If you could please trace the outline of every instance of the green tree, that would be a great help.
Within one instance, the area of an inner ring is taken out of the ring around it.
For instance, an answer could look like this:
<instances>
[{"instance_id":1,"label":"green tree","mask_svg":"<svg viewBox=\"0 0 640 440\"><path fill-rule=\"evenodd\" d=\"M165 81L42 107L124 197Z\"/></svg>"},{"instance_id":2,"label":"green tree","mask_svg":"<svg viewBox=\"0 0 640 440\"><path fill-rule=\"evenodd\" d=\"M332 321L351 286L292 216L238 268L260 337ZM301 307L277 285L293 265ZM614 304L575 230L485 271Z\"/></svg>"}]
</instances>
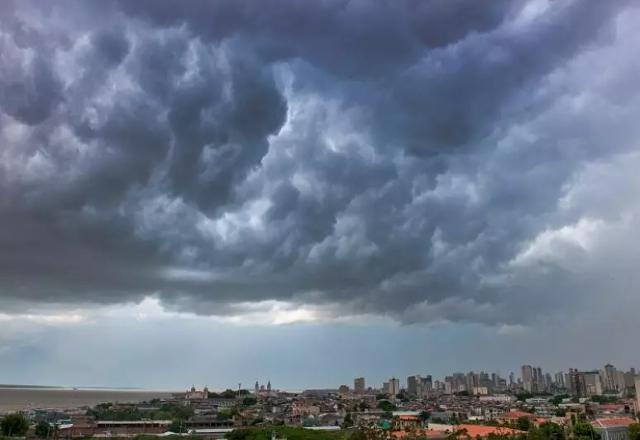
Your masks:
<instances>
[{"instance_id":1,"label":"green tree","mask_svg":"<svg viewBox=\"0 0 640 440\"><path fill-rule=\"evenodd\" d=\"M387 400L382 400L378 402L378 408L386 412L391 412L396 410L397 408L394 404Z\"/></svg>"},{"instance_id":2,"label":"green tree","mask_svg":"<svg viewBox=\"0 0 640 440\"><path fill-rule=\"evenodd\" d=\"M526 440L548 440L545 436L543 432L539 429L535 427L533 427L527 432L526 436Z\"/></svg>"},{"instance_id":3,"label":"green tree","mask_svg":"<svg viewBox=\"0 0 640 440\"><path fill-rule=\"evenodd\" d=\"M555 405L559 405L564 399L569 397L569 395L567 394L560 394L562 395L557 395L553 397L550 401L551 403Z\"/></svg>"},{"instance_id":4,"label":"green tree","mask_svg":"<svg viewBox=\"0 0 640 440\"><path fill-rule=\"evenodd\" d=\"M529 418L525 416L521 417L519 417L516 421L516 428L523 431L528 431L531 427L531 423Z\"/></svg>"},{"instance_id":5,"label":"green tree","mask_svg":"<svg viewBox=\"0 0 640 440\"><path fill-rule=\"evenodd\" d=\"M5 416L0 423L0 430L4 436L18 436L23 437L27 432L29 427L29 423L23 415L18 413L14 413Z\"/></svg>"},{"instance_id":6,"label":"green tree","mask_svg":"<svg viewBox=\"0 0 640 440\"><path fill-rule=\"evenodd\" d=\"M640 425L639 423L635 423L630 425L629 426L629 436L630 440L640 440Z\"/></svg>"},{"instance_id":7,"label":"green tree","mask_svg":"<svg viewBox=\"0 0 640 440\"><path fill-rule=\"evenodd\" d=\"M586 422L580 422L575 424L573 430L574 438L580 440L599 440L600 436L595 430L591 424Z\"/></svg>"},{"instance_id":8,"label":"green tree","mask_svg":"<svg viewBox=\"0 0 640 440\"><path fill-rule=\"evenodd\" d=\"M419 419L423 425L426 424L430 416L430 412L424 410L420 412L418 416Z\"/></svg>"},{"instance_id":9,"label":"green tree","mask_svg":"<svg viewBox=\"0 0 640 440\"><path fill-rule=\"evenodd\" d=\"M46 438L53 437L54 431L55 431L55 427L48 423L44 421L41 421L36 425L35 430L35 435L40 438Z\"/></svg>"},{"instance_id":10,"label":"green tree","mask_svg":"<svg viewBox=\"0 0 640 440\"><path fill-rule=\"evenodd\" d=\"M230 389L228 389L226 390L219 395L223 398L232 398L236 397L236 392Z\"/></svg>"},{"instance_id":11,"label":"green tree","mask_svg":"<svg viewBox=\"0 0 640 440\"><path fill-rule=\"evenodd\" d=\"M337 431L333 432L317 431L297 427L279 426L270 426L264 428L256 427L235 429L224 436L229 440L270 440L273 433L279 438L285 437L289 440L345 440L344 433ZM366 438L373 439L367 435Z\"/></svg>"},{"instance_id":12,"label":"green tree","mask_svg":"<svg viewBox=\"0 0 640 440\"><path fill-rule=\"evenodd\" d=\"M348 428L352 426L353 426L353 421L351 413L348 412L345 416L343 421L342 426L344 428Z\"/></svg>"},{"instance_id":13,"label":"green tree","mask_svg":"<svg viewBox=\"0 0 640 440\"><path fill-rule=\"evenodd\" d=\"M486 436L487 440L528 440L528 437L524 435L514 435L508 434L494 433L490 433Z\"/></svg>"},{"instance_id":14,"label":"green tree","mask_svg":"<svg viewBox=\"0 0 640 440\"><path fill-rule=\"evenodd\" d=\"M244 397L242 401L242 405L245 406L251 406L256 404L257 402L257 398L252 396L248 396L250 397Z\"/></svg>"},{"instance_id":15,"label":"green tree","mask_svg":"<svg viewBox=\"0 0 640 440\"><path fill-rule=\"evenodd\" d=\"M564 430L561 426L556 423L550 422L545 422L537 428L542 434L546 440L565 440Z\"/></svg>"},{"instance_id":16,"label":"green tree","mask_svg":"<svg viewBox=\"0 0 640 440\"><path fill-rule=\"evenodd\" d=\"M183 420L175 419L177 420L173 420L168 429L170 432L177 433L186 433L187 431Z\"/></svg>"}]
</instances>

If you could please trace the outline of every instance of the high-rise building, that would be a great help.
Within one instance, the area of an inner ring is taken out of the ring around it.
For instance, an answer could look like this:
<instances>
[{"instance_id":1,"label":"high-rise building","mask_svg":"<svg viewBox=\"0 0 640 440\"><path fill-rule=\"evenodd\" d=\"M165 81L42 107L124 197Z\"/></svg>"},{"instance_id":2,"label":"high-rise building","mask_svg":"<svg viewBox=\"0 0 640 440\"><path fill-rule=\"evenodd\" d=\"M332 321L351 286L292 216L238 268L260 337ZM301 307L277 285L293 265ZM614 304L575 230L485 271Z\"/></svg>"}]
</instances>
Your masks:
<instances>
[{"instance_id":1,"label":"high-rise building","mask_svg":"<svg viewBox=\"0 0 640 440\"><path fill-rule=\"evenodd\" d=\"M389 381L389 394L393 396L395 396L400 393L400 380L396 378L391 378Z\"/></svg>"},{"instance_id":2,"label":"high-rise building","mask_svg":"<svg viewBox=\"0 0 640 440\"><path fill-rule=\"evenodd\" d=\"M586 396L586 386L584 382L584 375L575 369L571 368L569 371L569 382L568 380L570 394L577 397L582 397Z\"/></svg>"},{"instance_id":3,"label":"high-rise building","mask_svg":"<svg viewBox=\"0 0 640 440\"><path fill-rule=\"evenodd\" d=\"M546 373L544 377L545 387L545 391L549 391L552 387L553 381L552 377L550 373Z\"/></svg>"},{"instance_id":4,"label":"high-rise building","mask_svg":"<svg viewBox=\"0 0 640 440\"><path fill-rule=\"evenodd\" d=\"M417 375L407 377L407 391L409 395L416 396L422 396L422 377Z\"/></svg>"},{"instance_id":5,"label":"high-rise building","mask_svg":"<svg viewBox=\"0 0 640 440\"><path fill-rule=\"evenodd\" d=\"M480 375L475 373L473 371L466 373L465 380L465 390L471 393L473 393L474 388L477 388L480 384L479 385L480 379Z\"/></svg>"},{"instance_id":6,"label":"high-rise building","mask_svg":"<svg viewBox=\"0 0 640 440\"><path fill-rule=\"evenodd\" d=\"M570 392L568 393L572 395L575 393L572 393L571 388L572 384L571 383L571 372L574 370L570 368L568 372L564 374L564 378L565 388Z\"/></svg>"},{"instance_id":7,"label":"high-rise building","mask_svg":"<svg viewBox=\"0 0 640 440\"><path fill-rule=\"evenodd\" d=\"M634 379L635 381L635 373L631 371L623 373L623 376L624 390L627 394L634 391L635 384Z\"/></svg>"},{"instance_id":8,"label":"high-rise building","mask_svg":"<svg viewBox=\"0 0 640 440\"><path fill-rule=\"evenodd\" d=\"M354 392L357 394L364 394L365 390L365 379L364 377L354 378Z\"/></svg>"},{"instance_id":9,"label":"high-rise building","mask_svg":"<svg viewBox=\"0 0 640 440\"><path fill-rule=\"evenodd\" d=\"M602 394L602 386L600 371L593 371L581 372L570 368L570 391L572 395L579 397L587 397Z\"/></svg>"},{"instance_id":10,"label":"high-rise building","mask_svg":"<svg viewBox=\"0 0 640 440\"><path fill-rule=\"evenodd\" d=\"M534 368L530 365L523 365L521 368L523 387L525 391L530 392L534 392Z\"/></svg>"},{"instance_id":11,"label":"high-rise building","mask_svg":"<svg viewBox=\"0 0 640 440\"><path fill-rule=\"evenodd\" d=\"M603 383L605 390L609 392L618 392L618 373L615 367L611 364L607 364L604 368Z\"/></svg>"},{"instance_id":12,"label":"high-rise building","mask_svg":"<svg viewBox=\"0 0 640 440\"><path fill-rule=\"evenodd\" d=\"M620 392L625 390L625 374L622 370L617 370L616 375L616 381L617 391Z\"/></svg>"},{"instance_id":13,"label":"high-rise building","mask_svg":"<svg viewBox=\"0 0 640 440\"><path fill-rule=\"evenodd\" d=\"M598 371L592 371L590 372L584 372L587 395L589 396L600 395L603 393L603 389L600 374Z\"/></svg>"},{"instance_id":14,"label":"high-rise building","mask_svg":"<svg viewBox=\"0 0 640 440\"><path fill-rule=\"evenodd\" d=\"M426 375L426 377L422 378L423 392L428 393L430 393L433 389L434 388L433 383L432 376L430 375Z\"/></svg>"},{"instance_id":15,"label":"high-rise building","mask_svg":"<svg viewBox=\"0 0 640 440\"><path fill-rule=\"evenodd\" d=\"M546 391L545 379L541 368L539 367L535 367L533 373L533 391L536 392L542 392Z\"/></svg>"},{"instance_id":16,"label":"high-rise building","mask_svg":"<svg viewBox=\"0 0 640 440\"><path fill-rule=\"evenodd\" d=\"M640 376L636 376L635 379L635 385L636 405L636 414L640 413Z\"/></svg>"},{"instance_id":17,"label":"high-rise building","mask_svg":"<svg viewBox=\"0 0 640 440\"><path fill-rule=\"evenodd\" d=\"M445 394L452 394L454 391L454 380L453 376L445 376L444 381L444 390Z\"/></svg>"}]
</instances>

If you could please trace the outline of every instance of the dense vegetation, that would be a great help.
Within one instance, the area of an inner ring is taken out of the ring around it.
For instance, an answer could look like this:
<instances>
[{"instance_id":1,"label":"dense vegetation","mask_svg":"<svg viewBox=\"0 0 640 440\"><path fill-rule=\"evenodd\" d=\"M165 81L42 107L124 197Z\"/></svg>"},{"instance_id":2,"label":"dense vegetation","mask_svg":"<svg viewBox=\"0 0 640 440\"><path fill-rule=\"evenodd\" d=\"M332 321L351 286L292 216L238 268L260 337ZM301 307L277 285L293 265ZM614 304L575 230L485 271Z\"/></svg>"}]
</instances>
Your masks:
<instances>
[{"instance_id":1,"label":"dense vegetation","mask_svg":"<svg viewBox=\"0 0 640 440\"><path fill-rule=\"evenodd\" d=\"M0 423L0 431L2 435L7 437L16 436L20 437L25 436L29 428L29 424L26 418L21 414L17 413L15 414L9 414L3 417L2 421Z\"/></svg>"},{"instance_id":2,"label":"dense vegetation","mask_svg":"<svg viewBox=\"0 0 640 440\"><path fill-rule=\"evenodd\" d=\"M640 440L640 424L638 423L634 423L629 426L629 439L632 440Z\"/></svg>"},{"instance_id":3,"label":"dense vegetation","mask_svg":"<svg viewBox=\"0 0 640 440\"><path fill-rule=\"evenodd\" d=\"M278 438L286 437L287 440L344 440L349 437L345 432L339 431L316 431L303 428L279 426L270 428L255 428L237 429L227 434L226 437L229 440L271 440L274 431Z\"/></svg>"},{"instance_id":4,"label":"dense vegetation","mask_svg":"<svg viewBox=\"0 0 640 440\"><path fill-rule=\"evenodd\" d=\"M46 438L53 437L56 433L57 429L55 426L48 423L44 421L41 421L36 424L35 429L35 433L36 437L41 438Z\"/></svg>"},{"instance_id":5,"label":"dense vegetation","mask_svg":"<svg viewBox=\"0 0 640 440\"><path fill-rule=\"evenodd\" d=\"M394 404L387 400L381 400L379 401L378 402L378 408L384 411L389 412L394 411L398 408Z\"/></svg>"},{"instance_id":6,"label":"dense vegetation","mask_svg":"<svg viewBox=\"0 0 640 440\"><path fill-rule=\"evenodd\" d=\"M242 395L245 396L250 394L251 393L247 390L242 390L236 391L229 389L228 389L220 393L210 392L209 393L209 398L234 398L238 395Z\"/></svg>"}]
</instances>

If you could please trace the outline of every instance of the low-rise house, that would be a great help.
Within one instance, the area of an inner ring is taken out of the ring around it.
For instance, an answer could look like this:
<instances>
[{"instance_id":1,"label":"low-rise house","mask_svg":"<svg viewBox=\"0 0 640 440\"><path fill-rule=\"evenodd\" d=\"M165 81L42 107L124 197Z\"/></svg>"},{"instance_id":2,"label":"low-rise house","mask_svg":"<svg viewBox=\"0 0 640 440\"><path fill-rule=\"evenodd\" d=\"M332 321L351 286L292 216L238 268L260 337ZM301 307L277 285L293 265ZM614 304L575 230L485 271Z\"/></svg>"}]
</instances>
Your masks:
<instances>
[{"instance_id":1,"label":"low-rise house","mask_svg":"<svg viewBox=\"0 0 640 440\"><path fill-rule=\"evenodd\" d=\"M600 418L595 420L591 423L594 428L600 435L602 440L629 440L629 425L636 423L633 419L625 417L617 417L613 418Z\"/></svg>"},{"instance_id":2,"label":"low-rise house","mask_svg":"<svg viewBox=\"0 0 640 440\"><path fill-rule=\"evenodd\" d=\"M422 427L422 423L418 415L412 414L402 414L393 417L393 423L394 429L399 430L407 430L420 428Z\"/></svg>"},{"instance_id":3,"label":"low-rise house","mask_svg":"<svg viewBox=\"0 0 640 440\"><path fill-rule=\"evenodd\" d=\"M485 438L491 435L514 435L523 434L526 432L510 428L490 426L470 424L451 425L435 424L430 424L428 429L435 431L443 432L446 434L458 433L458 437L461 439L468 438Z\"/></svg>"}]
</instances>

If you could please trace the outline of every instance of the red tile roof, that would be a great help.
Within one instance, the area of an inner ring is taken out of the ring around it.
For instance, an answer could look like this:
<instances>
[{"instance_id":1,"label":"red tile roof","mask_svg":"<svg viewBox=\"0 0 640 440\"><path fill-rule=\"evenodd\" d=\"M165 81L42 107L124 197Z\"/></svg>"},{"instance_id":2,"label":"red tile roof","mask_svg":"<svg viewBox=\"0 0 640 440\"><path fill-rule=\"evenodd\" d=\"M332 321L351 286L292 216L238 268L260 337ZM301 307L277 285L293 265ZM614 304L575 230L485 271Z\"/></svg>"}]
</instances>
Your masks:
<instances>
[{"instance_id":1,"label":"red tile roof","mask_svg":"<svg viewBox=\"0 0 640 440\"><path fill-rule=\"evenodd\" d=\"M417 415L409 414L404 414L398 416L400 420L407 421L414 421L418 420L418 416Z\"/></svg>"},{"instance_id":2,"label":"red tile roof","mask_svg":"<svg viewBox=\"0 0 640 440\"><path fill-rule=\"evenodd\" d=\"M421 436L425 436L429 438L442 438L446 436L445 432L439 431L426 429L424 430L418 430L414 433ZM399 431L394 431L390 434L396 439L402 439L406 437L409 433L400 429Z\"/></svg>"},{"instance_id":3,"label":"red tile roof","mask_svg":"<svg viewBox=\"0 0 640 440\"><path fill-rule=\"evenodd\" d=\"M633 419L624 417L616 417L614 418L603 418L597 419L591 423L595 428L599 427L604 428L608 427L621 426L628 426L636 422Z\"/></svg>"},{"instance_id":4,"label":"red tile roof","mask_svg":"<svg viewBox=\"0 0 640 440\"><path fill-rule=\"evenodd\" d=\"M502 427L498 427L479 425L468 424L456 425L456 430L466 429L467 435L473 438L478 437L486 437L491 434L510 435L514 435L523 433L524 432L514 429Z\"/></svg>"}]
</instances>

